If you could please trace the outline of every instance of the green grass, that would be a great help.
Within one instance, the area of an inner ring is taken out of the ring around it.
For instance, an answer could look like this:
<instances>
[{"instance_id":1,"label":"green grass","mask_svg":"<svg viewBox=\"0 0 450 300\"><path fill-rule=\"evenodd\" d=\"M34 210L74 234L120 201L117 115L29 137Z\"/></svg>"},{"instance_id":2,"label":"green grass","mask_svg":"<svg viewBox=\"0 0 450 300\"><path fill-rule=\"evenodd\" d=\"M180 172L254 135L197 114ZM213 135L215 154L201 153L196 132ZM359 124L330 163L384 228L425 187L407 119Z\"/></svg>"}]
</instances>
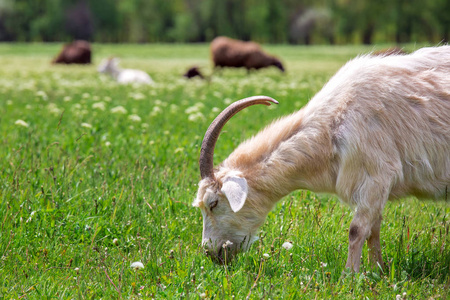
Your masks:
<instances>
[{"instance_id":1,"label":"green grass","mask_svg":"<svg viewBox=\"0 0 450 300\"><path fill-rule=\"evenodd\" d=\"M420 202L414 199L387 204L381 233L383 256L388 265L387 273L372 272L368 266L365 248L361 274L342 274L347 254L347 236L353 212L335 197L298 191L280 201L261 229L261 239L246 253L239 255L231 266L217 266L203 254L201 247L202 218L200 211L191 206L199 180L198 159L201 140L209 122L231 101L258 94L270 95L281 102L278 106L249 108L234 117L226 126L216 148L215 161L220 162L240 143L277 117L293 112L305 104L343 63L358 54L370 51L375 47L319 47L267 46L268 50L283 58L288 72L284 75L272 68L248 75L244 70L227 70L210 82L184 80L180 75L191 65L199 65L206 74L211 73L207 45L94 45L94 66L55 66L48 63L60 48L60 44L0 44L0 175L0 298L11 299L187 298L238 299L330 299L395 299L396 295L409 299L445 299L449 297L450 279L450 206L444 202ZM123 67L139 68L148 72L156 82L156 86L119 86L108 77L97 74L95 65L110 55L119 55ZM129 267L135 261L141 261L146 268L136 271ZM289 252L280 246L287 240L295 246ZM28 127L15 123L22 119Z\"/></svg>"}]
</instances>

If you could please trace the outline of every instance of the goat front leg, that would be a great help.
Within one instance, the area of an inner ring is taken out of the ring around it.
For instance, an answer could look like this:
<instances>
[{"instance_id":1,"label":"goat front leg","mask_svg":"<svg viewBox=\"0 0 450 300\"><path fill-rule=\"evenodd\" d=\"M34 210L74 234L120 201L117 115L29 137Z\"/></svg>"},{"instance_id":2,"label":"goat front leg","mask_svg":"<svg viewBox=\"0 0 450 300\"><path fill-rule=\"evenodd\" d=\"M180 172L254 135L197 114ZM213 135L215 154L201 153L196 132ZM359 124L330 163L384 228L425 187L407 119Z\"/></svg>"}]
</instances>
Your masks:
<instances>
[{"instance_id":1,"label":"goat front leg","mask_svg":"<svg viewBox=\"0 0 450 300\"><path fill-rule=\"evenodd\" d=\"M382 257L381 245L380 240L380 230L382 218L380 216L374 220L375 222L372 227L370 236L369 237L367 241L369 250L369 260L371 264L374 269L378 268L378 265L382 270L384 269L384 265Z\"/></svg>"},{"instance_id":2,"label":"goat front leg","mask_svg":"<svg viewBox=\"0 0 450 300\"><path fill-rule=\"evenodd\" d=\"M381 213L381 209L363 209L359 208L356 213L356 214L351 223L349 233L349 238L348 257L346 267L356 272L359 272L361 260L362 249L365 241L368 240L369 254L370 261L373 266L377 266L377 263L383 266L383 262L381 252L380 237Z\"/></svg>"}]
</instances>

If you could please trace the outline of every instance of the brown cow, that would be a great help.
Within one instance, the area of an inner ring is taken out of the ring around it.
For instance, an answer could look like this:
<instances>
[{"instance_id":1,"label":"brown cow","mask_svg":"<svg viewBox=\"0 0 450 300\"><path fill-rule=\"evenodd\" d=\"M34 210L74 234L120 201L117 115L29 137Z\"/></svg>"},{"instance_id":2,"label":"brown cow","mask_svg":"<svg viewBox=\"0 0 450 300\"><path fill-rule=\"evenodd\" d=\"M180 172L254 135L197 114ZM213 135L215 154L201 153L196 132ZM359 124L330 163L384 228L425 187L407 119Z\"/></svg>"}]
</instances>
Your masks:
<instances>
[{"instance_id":1,"label":"brown cow","mask_svg":"<svg viewBox=\"0 0 450 300\"><path fill-rule=\"evenodd\" d=\"M78 40L68 44L64 45L59 55L51 62L55 64L57 63L62 64L91 64L91 47L88 41Z\"/></svg>"}]
</instances>

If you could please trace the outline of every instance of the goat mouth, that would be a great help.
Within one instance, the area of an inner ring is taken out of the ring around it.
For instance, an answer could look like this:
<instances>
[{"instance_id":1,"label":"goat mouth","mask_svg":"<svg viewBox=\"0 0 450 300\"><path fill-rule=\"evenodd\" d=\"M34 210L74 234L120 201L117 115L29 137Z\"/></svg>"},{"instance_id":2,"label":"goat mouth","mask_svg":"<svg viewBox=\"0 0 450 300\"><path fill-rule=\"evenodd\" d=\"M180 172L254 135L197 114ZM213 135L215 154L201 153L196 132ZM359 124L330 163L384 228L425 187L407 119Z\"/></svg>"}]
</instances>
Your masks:
<instances>
[{"instance_id":1,"label":"goat mouth","mask_svg":"<svg viewBox=\"0 0 450 300\"><path fill-rule=\"evenodd\" d=\"M213 262L218 264L221 265L226 265L230 263L233 259L236 253L236 250L234 250L228 247L220 247L216 253L213 252L208 250L205 251L205 254L210 257Z\"/></svg>"}]
</instances>

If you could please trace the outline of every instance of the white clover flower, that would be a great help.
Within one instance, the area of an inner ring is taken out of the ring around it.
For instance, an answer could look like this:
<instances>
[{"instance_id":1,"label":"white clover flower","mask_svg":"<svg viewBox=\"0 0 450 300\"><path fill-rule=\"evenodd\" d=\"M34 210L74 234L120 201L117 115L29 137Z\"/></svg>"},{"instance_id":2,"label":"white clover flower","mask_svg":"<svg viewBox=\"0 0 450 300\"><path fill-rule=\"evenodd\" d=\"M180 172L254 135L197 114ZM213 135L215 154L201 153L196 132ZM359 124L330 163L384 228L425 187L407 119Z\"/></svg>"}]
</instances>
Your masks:
<instances>
[{"instance_id":1,"label":"white clover flower","mask_svg":"<svg viewBox=\"0 0 450 300\"><path fill-rule=\"evenodd\" d=\"M129 119L135 122L141 122L141 118L136 114L133 114L129 115L128 119Z\"/></svg>"},{"instance_id":2,"label":"white clover flower","mask_svg":"<svg viewBox=\"0 0 450 300\"><path fill-rule=\"evenodd\" d=\"M126 114L127 112L127 110L122 106L118 106L111 109L112 114L113 113L122 114Z\"/></svg>"},{"instance_id":3,"label":"white clover flower","mask_svg":"<svg viewBox=\"0 0 450 300\"><path fill-rule=\"evenodd\" d=\"M206 293L202 293L199 295L201 299L207 298L206 297Z\"/></svg>"},{"instance_id":4,"label":"white clover flower","mask_svg":"<svg viewBox=\"0 0 450 300\"><path fill-rule=\"evenodd\" d=\"M98 109L104 111L106 107L105 104L105 102L97 102L93 104L92 107L94 109Z\"/></svg>"},{"instance_id":5,"label":"white clover flower","mask_svg":"<svg viewBox=\"0 0 450 300\"><path fill-rule=\"evenodd\" d=\"M51 103L47 105L47 108L49 112L55 115L60 115L62 111L63 110L59 109L55 103Z\"/></svg>"},{"instance_id":6,"label":"white clover flower","mask_svg":"<svg viewBox=\"0 0 450 300\"><path fill-rule=\"evenodd\" d=\"M137 261L138 262L133 262L130 267L136 270L143 269L144 269L144 265L141 262Z\"/></svg>"},{"instance_id":7,"label":"white clover flower","mask_svg":"<svg viewBox=\"0 0 450 300\"><path fill-rule=\"evenodd\" d=\"M118 245L118 239L116 238L113 239L113 244L116 245Z\"/></svg>"},{"instance_id":8,"label":"white clover flower","mask_svg":"<svg viewBox=\"0 0 450 300\"><path fill-rule=\"evenodd\" d=\"M107 141L105 143L106 148L107 146L108 148L111 144L111 142Z\"/></svg>"},{"instance_id":9,"label":"white clover flower","mask_svg":"<svg viewBox=\"0 0 450 300\"><path fill-rule=\"evenodd\" d=\"M72 100L72 97L68 96L65 96L63 99L63 101L68 102Z\"/></svg>"},{"instance_id":10,"label":"white clover flower","mask_svg":"<svg viewBox=\"0 0 450 300\"><path fill-rule=\"evenodd\" d=\"M81 123L81 126L85 128L92 128L92 125L88 123Z\"/></svg>"},{"instance_id":11,"label":"white clover flower","mask_svg":"<svg viewBox=\"0 0 450 300\"><path fill-rule=\"evenodd\" d=\"M48 98L47 94L43 91L37 91L36 94L36 96L43 98L41 99L45 101L49 99Z\"/></svg>"},{"instance_id":12,"label":"white clover flower","mask_svg":"<svg viewBox=\"0 0 450 300\"><path fill-rule=\"evenodd\" d=\"M149 124L147 123L142 123L141 126L143 128L149 128Z\"/></svg>"},{"instance_id":13,"label":"white clover flower","mask_svg":"<svg viewBox=\"0 0 450 300\"><path fill-rule=\"evenodd\" d=\"M215 113L219 113L221 110L217 107L213 107L211 111L211 112Z\"/></svg>"},{"instance_id":14,"label":"white clover flower","mask_svg":"<svg viewBox=\"0 0 450 300\"><path fill-rule=\"evenodd\" d=\"M151 116L155 116L161 113L162 111L162 109L158 106L154 106L151 113L150 114Z\"/></svg>"},{"instance_id":15,"label":"white clover flower","mask_svg":"<svg viewBox=\"0 0 450 300\"><path fill-rule=\"evenodd\" d=\"M190 114L188 118L189 121L194 122L201 121L205 120L205 119L204 115L200 112L195 113L191 114Z\"/></svg>"},{"instance_id":16,"label":"white clover flower","mask_svg":"<svg viewBox=\"0 0 450 300\"><path fill-rule=\"evenodd\" d=\"M26 122L20 119L15 121L15 125L21 126L24 127L29 127L29 124Z\"/></svg>"},{"instance_id":17,"label":"white clover flower","mask_svg":"<svg viewBox=\"0 0 450 300\"><path fill-rule=\"evenodd\" d=\"M82 96L82 98L86 99L90 97L90 94L88 93L83 93Z\"/></svg>"},{"instance_id":18,"label":"white clover flower","mask_svg":"<svg viewBox=\"0 0 450 300\"><path fill-rule=\"evenodd\" d=\"M179 107L175 104L171 104L170 107L170 112L172 113L176 113L178 111Z\"/></svg>"},{"instance_id":19,"label":"white clover flower","mask_svg":"<svg viewBox=\"0 0 450 300\"><path fill-rule=\"evenodd\" d=\"M105 96L104 99L104 101L110 102L111 101L111 97L107 96Z\"/></svg>"},{"instance_id":20,"label":"white clover flower","mask_svg":"<svg viewBox=\"0 0 450 300\"><path fill-rule=\"evenodd\" d=\"M12 100L8 100L6 101L7 105L12 105L13 103L13 101Z\"/></svg>"},{"instance_id":21,"label":"white clover flower","mask_svg":"<svg viewBox=\"0 0 450 300\"><path fill-rule=\"evenodd\" d=\"M289 250L293 248L293 244L289 242L286 242L282 244L282 247L287 250Z\"/></svg>"},{"instance_id":22,"label":"white clover flower","mask_svg":"<svg viewBox=\"0 0 450 300\"><path fill-rule=\"evenodd\" d=\"M264 258L268 259L270 256L269 254L265 253L263 255Z\"/></svg>"},{"instance_id":23,"label":"white clover flower","mask_svg":"<svg viewBox=\"0 0 450 300\"><path fill-rule=\"evenodd\" d=\"M24 107L29 110L32 109L32 106L28 104Z\"/></svg>"},{"instance_id":24,"label":"white clover flower","mask_svg":"<svg viewBox=\"0 0 450 300\"><path fill-rule=\"evenodd\" d=\"M401 300L402 299L401 295L397 294L396 296L396 300Z\"/></svg>"},{"instance_id":25,"label":"white clover flower","mask_svg":"<svg viewBox=\"0 0 450 300\"><path fill-rule=\"evenodd\" d=\"M224 104L228 105L232 103L233 101L233 100L229 98L225 98L227 99L224 99Z\"/></svg>"},{"instance_id":26,"label":"white clover flower","mask_svg":"<svg viewBox=\"0 0 450 300\"><path fill-rule=\"evenodd\" d=\"M137 92L139 93L133 93L129 94L129 97L134 99L136 100L140 100L145 99L145 95L144 94Z\"/></svg>"},{"instance_id":27,"label":"white clover flower","mask_svg":"<svg viewBox=\"0 0 450 300\"><path fill-rule=\"evenodd\" d=\"M327 263L322 262L320 263L321 267L326 267L327 265Z\"/></svg>"}]
</instances>

